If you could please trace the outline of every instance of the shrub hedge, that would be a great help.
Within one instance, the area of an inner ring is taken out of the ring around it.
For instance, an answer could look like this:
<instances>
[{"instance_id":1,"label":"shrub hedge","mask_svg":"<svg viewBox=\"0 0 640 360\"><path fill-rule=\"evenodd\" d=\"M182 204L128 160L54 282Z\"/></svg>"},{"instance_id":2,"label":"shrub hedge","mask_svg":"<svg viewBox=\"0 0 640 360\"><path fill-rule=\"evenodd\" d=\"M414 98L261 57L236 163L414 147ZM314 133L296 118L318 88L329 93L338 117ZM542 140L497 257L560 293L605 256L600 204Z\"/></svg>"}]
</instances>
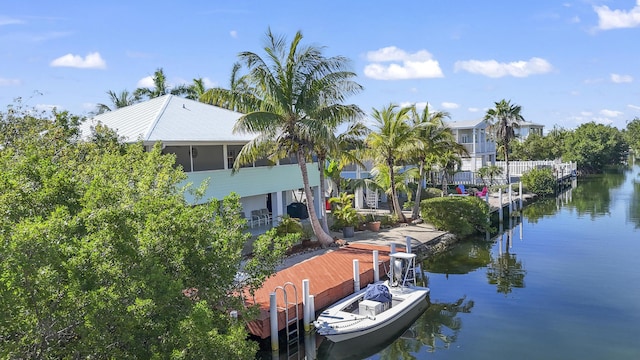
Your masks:
<instances>
[{"instance_id":1,"label":"shrub hedge","mask_svg":"<svg viewBox=\"0 0 640 360\"><path fill-rule=\"evenodd\" d=\"M489 206L486 202L479 198L474 196L446 196L448 197L432 198L421 201L421 215L424 221L433 225L439 230L446 231L461 237L467 236L477 232L482 233L490 230L490 219L489 221L490 210Z\"/></svg>"}]
</instances>

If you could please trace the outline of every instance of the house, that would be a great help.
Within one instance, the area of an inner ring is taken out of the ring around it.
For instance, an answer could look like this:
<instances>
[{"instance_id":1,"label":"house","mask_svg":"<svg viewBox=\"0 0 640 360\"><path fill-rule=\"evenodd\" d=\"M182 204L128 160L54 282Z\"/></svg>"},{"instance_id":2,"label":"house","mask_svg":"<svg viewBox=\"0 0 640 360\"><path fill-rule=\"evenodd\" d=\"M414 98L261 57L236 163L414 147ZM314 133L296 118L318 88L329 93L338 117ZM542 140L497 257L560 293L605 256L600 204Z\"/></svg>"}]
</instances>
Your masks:
<instances>
[{"instance_id":1,"label":"house","mask_svg":"<svg viewBox=\"0 0 640 360\"><path fill-rule=\"evenodd\" d=\"M484 166L493 164L496 159L496 143L487 133L486 129L488 125L484 119L466 121L456 122L447 122L447 125L451 128L457 142L465 147L469 155L462 156L462 162L461 171L468 171L475 172L479 169Z\"/></svg>"},{"instance_id":2,"label":"house","mask_svg":"<svg viewBox=\"0 0 640 360\"><path fill-rule=\"evenodd\" d=\"M232 129L242 114L210 105L172 95L166 95L99 115L84 123L81 131L85 134L90 134L90 127L100 123L114 130L128 142L141 141L148 150L160 141L163 147L163 153L176 155L176 166L181 166L188 176L185 183L191 183L197 186L208 179L208 186L202 199L197 200L190 194L185 194L186 200L194 204L206 202L213 198L221 199L233 191L239 194L245 217L250 221L250 225L275 225L280 217L287 213L287 206L300 200L294 196L303 185L301 173L295 157L280 160L278 164L271 164L265 159L244 167L233 175L232 168L235 159L242 147L254 138L254 134L235 134ZM320 199L319 174L317 163L307 163L309 181L316 199ZM271 214L258 219L252 218L252 212L267 208ZM323 201L313 200L318 216L323 216Z\"/></svg>"},{"instance_id":3,"label":"house","mask_svg":"<svg viewBox=\"0 0 640 360\"><path fill-rule=\"evenodd\" d=\"M543 135L544 125L538 124L531 122L524 121L520 123L519 128L514 129L515 134L520 141L524 141L531 134L536 134L542 137Z\"/></svg>"}]
</instances>

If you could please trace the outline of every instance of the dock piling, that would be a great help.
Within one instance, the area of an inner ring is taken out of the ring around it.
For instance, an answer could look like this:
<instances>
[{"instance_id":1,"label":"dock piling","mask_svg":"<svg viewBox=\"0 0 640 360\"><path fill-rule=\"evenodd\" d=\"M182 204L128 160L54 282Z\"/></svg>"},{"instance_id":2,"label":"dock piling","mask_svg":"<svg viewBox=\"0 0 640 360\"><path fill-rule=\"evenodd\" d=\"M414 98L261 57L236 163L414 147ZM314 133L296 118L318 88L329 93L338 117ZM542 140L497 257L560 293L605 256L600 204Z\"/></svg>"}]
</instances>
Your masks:
<instances>
[{"instance_id":1,"label":"dock piling","mask_svg":"<svg viewBox=\"0 0 640 360\"><path fill-rule=\"evenodd\" d=\"M310 325L312 316L309 310L309 295L310 297L309 291L310 287L309 279L303 279L302 282L303 296L302 300L303 304L303 325L305 332L310 331Z\"/></svg>"},{"instance_id":2,"label":"dock piling","mask_svg":"<svg viewBox=\"0 0 640 360\"><path fill-rule=\"evenodd\" d=\"M277 304L276 293L272 292L269 297L270 303L270 327L271 347L272 351L276 352L279 350L278 327L278 317Z\"/></svg>"},{"instance_id":3,"label":"dock piling","mask_svg":"<svg viewBox=\"0 0 640 360\"><path fill-rule=\"evenodd\" d=\"M353 259L353 272L354 288L354 292L358 292L360 289L360 283L359 266L359 262L357 259Z\"/></svg>"},{"instance_id":4,"label":"dock piling","mask_svg":"<svg viewBox=\"0 0 640 360\"><path fill-rule=\"evenodd\" d=\"M380 280L379 267L379 254L378 250L373 250L373 262L374 278L374 282L378 282Z\"/></svg>"}]
</instances>

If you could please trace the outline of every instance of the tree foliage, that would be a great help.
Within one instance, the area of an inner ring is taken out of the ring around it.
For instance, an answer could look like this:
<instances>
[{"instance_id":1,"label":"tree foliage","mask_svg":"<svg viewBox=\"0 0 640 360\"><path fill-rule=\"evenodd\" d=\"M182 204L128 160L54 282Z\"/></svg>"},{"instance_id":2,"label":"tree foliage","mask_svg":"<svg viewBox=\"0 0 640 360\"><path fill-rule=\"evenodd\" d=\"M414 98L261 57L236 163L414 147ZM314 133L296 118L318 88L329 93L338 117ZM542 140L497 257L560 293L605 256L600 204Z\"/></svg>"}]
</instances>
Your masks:
<instances>
[{"instance_id":1,"label":"tree foliage","mask_svg":"<svg viewBox=\"0 0 640 360\"><path fill-rule=\"evenodd\" d=\"M451 233L462 237L470 235L477 232L482 233L490 230L489 214L490 210L488 204L481 199L475 196L466 196L462 197L448 197L434 198L421 201L421 206L422 218L428 223L434 225L437 229Z\"/></svg>"},{"instance_id":2,"label":"tree foliage","mask_svg":"<svg viewBox=\"0 0 640 360\"><path fill-rule=\"evenodd\" d=\"M563 161L575 161L579 169L584 172L591 173L600 173L606 166L619 164L623 161L627 146L620 131L616 128L608 125L598 124L594 122L590 122L581 125L573 131L568 133L565 138L564 146Z\"/></svg>"},{"instance_id":3,"label":"tree foliage","mask_svg":"<svg viewBox=\"0 0 640 360\"><path fill-rule=\"evenodd\" d=\"M495 108L487 110L484 119L489 122L488 131L492 134L503 151L504 159L506 163L506 178L508 183L510 182L509 165L509 146L512 140L516 137L514 128L515 129L519 128L520 124L524 119L521 113L521 106L513 104L509 101L504 99L498 102L495 102Z\"/></svg>"},{"instance_id":4,"label":"tree foliage","mask_svg":"<svg viewBox=\"0 0 640 360\"><path fill-rule=\"evenodd\" d=\"M246 341L247 334L243 321L232 321L227 313L234 308L242 318L248 321L255 312L244 307L239 284L235 279L241 265L241 250L248 238L237 195L198 206L187 203L180 185L186 175L174 167L174 157L162 155L160 145L146 151L141 144L124 145L100 128L90 142L78 141L75 125L79 119L66 113L56 113L53 120L13 107L0 116L0 165L3 170L0 174L0 344L0 357L5 358L218 358L253 358L257 349L254 343ZM247 265L249 279L262 279L273 269ZM272 260L284 252L280 246L272 246L266 256ZM260 240L280 244L279 237Z\"/></svg>"},{"instance_id":5,"label":"tree foliage","mask_svg":"<svg viewBox=\"0 0 640 360\"><path fill-rule=\"evenodd\" d=\"M552 170L548 167L543 169L532 169L524 173L521 178L523 185L527 190L529 192L534 193L542 197L554 194L557 182Z\"/></svg>"}]
</instances>

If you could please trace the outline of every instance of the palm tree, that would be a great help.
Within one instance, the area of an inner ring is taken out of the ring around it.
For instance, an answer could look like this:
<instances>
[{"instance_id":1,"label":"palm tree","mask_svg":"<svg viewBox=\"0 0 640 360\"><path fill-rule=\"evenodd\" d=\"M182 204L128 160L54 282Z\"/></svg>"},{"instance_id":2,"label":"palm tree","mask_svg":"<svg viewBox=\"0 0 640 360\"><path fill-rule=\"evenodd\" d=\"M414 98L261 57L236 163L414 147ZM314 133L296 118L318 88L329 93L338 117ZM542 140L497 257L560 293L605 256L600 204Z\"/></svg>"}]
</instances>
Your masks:
<instances>
[{"instance_id":1,"label":"palm tree","mask_svg":"<svg viewBox=\"0 0 640 360\"><path fill-rule=\"evenodd\" d=\"M507 184L510 184L509 162L508 158L509 150L509 144L511 140L515 139L516 135L514 129L520 128L520 122L525 121L521 113L521 106L512 104L504 99L498 102L495 102L495 108L487 110L484 119L489 122L489 130L501 144L504 156L506 167L506 174Z\"/></svg>"},{"instance_id":2,"label":"palm tree","mask_svg":"<svg viewBox=\"0 0 640 360\"><path fill-rule=\"evenodd\" d=\"M420 144L414 134L414 127L408 123L411 107L406 107L400 108L392 103L385 108L379 109L373 109L372 117L376 122L376 129L369 134L365 141L367 148L368 157L372 159L376 165L385 165L389 172L389 178L390 184L396 184L394 166L403 165L411 150ZM406 222L406 219L399 204L398 195L395 186L391 186L391 199L393 212L401 222Z\"/></svg>"},{"instance_id":3,"label":"palm tree","mask_svg":"<svg viewBox=\"0 0 640 360\"><path fill-rule=\"evenodd\" d=\"M153 77L153 81L154 85L152 88L139 88L134 91L134 95L137 100L145 98L150 99L158 97L169 94L178 95L183 95L187 93L187 87L183 86L179 86L173 89L169 85L166 80L166 77L162 68L158 68L154 73Z\"/></svg>"},{"instance_id":4,"label":"palm tree","mask_svg":"<svg viewBox=\"0 0 640 360\"><path fill-rule=\"evenodd\" d=\"M185 90L185 97L192 100L200 101L201 97L205 94L207 90L205 86L203 78L194 78L193 83L187 86L184 86Z\"/></svg>"},{"instance_id":5,"label":"palm tree","mask_svg":"<svg viewBox=\"0 0 640 360\"><path fill-rule=\"evenodd\" d=\"M333 242L332 237L323 230L313 205L313 195L311 191L306 163L323 139L330 139L339 122L355 120L363 112L355 105L345 105L341 104L348 95L357 93L363 88L351 79L357 75L347 70L348 60L340 56L328 58L322 55L322 48L300 45L303 36L300 31L296 33L292 41L289 45L284 37L275 37L269 28L266 35L267 44L264 48L266 59L253 52L243 52L239 54L240 61L246 68L249 73L242 77L248 97L255 98L253 110L240 117L234 128L234 132L258 134L254 139L242 148L233 166L237 170L241 165L265 157L273 162L294 155L300 168L309 215L313 230L320 243L325 246Z\"/></svg>"},{"instance_id":6,"label":"palm tree","mask_svg":"<svg viewBox=\"0 0 640 360\"><path fill-rule=\"evenodd\" d=\"M315 145L313 150L317 158L320 175L320 194L326 194L325 183L325 177L329 158L337 161L337 168L341 168L350 163L362 165L354 151L363 147L363 136L368 133L368 129L361 121L351 121L346 130L336 136L334 134L337 129L333 128L333 132L327 132L328 138L315 138ZM327 220L326 212L323 218L323 226L325 231L329 232ZM332 124L340 124L339 118L338 121L332 122Z\"/></svg>"},{"instance_id":7,"label":"palm tree","mask_svg":"<svg viewBox=\"0 0 640 360\"><path fill-rule=\"evenodd\" d=\"M430 112L428 103L420 115L414 105L411 112L411 119L416 132L415 135L420 142L420 146L415 147L413 156L417 163L419 172L416 192L412 214L412 219L417 219L420 214L420 202L423 182L425 177L426 165L430 158L436 157L447 149L457 144L454 137L453 133L449 127L445 125L444 119L449 117L449 113L441 111Z\"/></svg>"},{"instance_id":8,"label":"palm tree","mask_svg":"<svg viewBox=\"0 0 640 360\"><path fill-rule=\"evenodd\" d=\"M229 89L218 87L206 90L204 94L200 97L200 101L208 104L243 113L247 113L260 108L261 101L248 82L247 75L243 76L238 75L243 65L239 63L234 63L232 69L229 85Z\"/></svg>"},{"instance_id":9,"label":"palm tree","mask_svg":"<svg viewBox=\"0 0 640 360\"><path fill-rule=\"evenodd\" d=\"M112 103L111 107L105 104L101 103L97 105L96 113L100 114L131 105L136 102L135 96L127 90L122 90L119 94L110 90L106 92L109 96Z\"/></svg>"}]
</instances>

